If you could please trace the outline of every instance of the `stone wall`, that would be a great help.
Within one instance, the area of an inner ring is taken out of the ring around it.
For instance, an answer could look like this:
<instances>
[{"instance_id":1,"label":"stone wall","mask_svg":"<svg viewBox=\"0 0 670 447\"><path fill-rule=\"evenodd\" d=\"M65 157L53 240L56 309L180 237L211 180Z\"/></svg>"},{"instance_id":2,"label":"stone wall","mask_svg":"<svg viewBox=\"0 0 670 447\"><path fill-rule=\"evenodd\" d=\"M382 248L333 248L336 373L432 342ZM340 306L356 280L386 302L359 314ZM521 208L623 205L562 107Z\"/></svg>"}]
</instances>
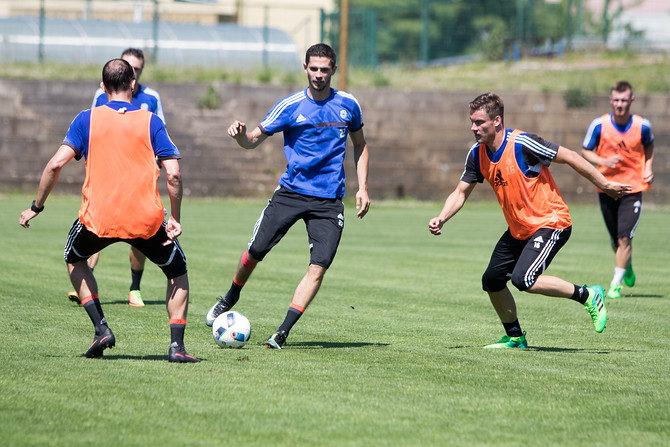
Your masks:
<instances>
[{"instance_id":1,"label":"stone wall","mask_svg":"<svg viewBox=\"0 0 670 447\"><path fill-rule=\"evenodd\" d=\"M444 200L460 178L467 150L473 144L467 105L478 92L410 92L382 89L352 90L362 106L365 124L364 128L370 151L369 193L373 199L392 199L408 197L424 200ZM228 125L235 119L246 121L249 126L256 126L276 100L295 91L301 87L254 86L225 84L216 85L223 104L219 110L198 110L197 103L207 90L208 84L181 84L159 83L150 85L159 91L163 100L168 130L183 156L181 163L186 196L246 197L269 197L285 167L281 135L275 135L254 151L240 149L226 133ZM35 192L43 168L60 144L71 121L81 109L89 107L97 83L0 80L0 191ZM595 97L591 109L566 109L562 95L545 93L534 94L501 92L506 105L505 125L530 131L572 149L579 150L590 120L609 110L607 95ZM645 196L645 202L665 204L670 196L670 159L667 152L670 140L670 129L664 124L670 110L670 98L659 96L638 96L632 109L651 120L656 138L655 185ZM553 164L551 169L567 202L595 202L594 188L566 165ZM83 163L72 162L63 170L55 192L79 193L84 174ZM350 150L347 156L347 195L353 197L357 184ZM488 186L484 185L475 189L472 199L494 199ZM158 184L164 192L164 177Z\"/></svg>"}]
</instances>

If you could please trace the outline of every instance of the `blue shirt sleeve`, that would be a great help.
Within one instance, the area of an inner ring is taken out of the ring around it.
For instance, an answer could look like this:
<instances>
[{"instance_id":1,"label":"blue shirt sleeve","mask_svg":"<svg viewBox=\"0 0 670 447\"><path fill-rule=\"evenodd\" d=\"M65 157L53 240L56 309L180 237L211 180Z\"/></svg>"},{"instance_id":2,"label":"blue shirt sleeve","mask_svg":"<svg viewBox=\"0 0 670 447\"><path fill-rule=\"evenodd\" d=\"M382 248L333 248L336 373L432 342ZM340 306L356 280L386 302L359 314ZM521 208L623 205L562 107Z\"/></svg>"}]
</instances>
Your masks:
<instances>
[{"instance_id":1,"label":"blue shirt sleeve","mask_svg":"<svg viewBox=\"0 0 670 447\"><path fill-rule=\"evenodd\" d=\"M155 155L159 160L170 159L180 159L181 157L180 153L175 144L171 140L163 122L157 114L152 114L150 124L151 140Z\"/></svg>"},{"instance_id":2,"label":"blue shirt sleeve","mask_svg":"<svg viewBox=\"0 0 670 447\"><path fill-rule=\"evenodd\" d=\"M650 120L643 118L642 125L642 131L641 138L643 146L647 146L654 143L655 138L652 132Z\"/></svg>"},{"instance_id":3,"label":"blue shirt sleeve","mask_svg":"<svg viewBox=\"0 0 670 447\"><path fill-rule=\"evenodd\" d=\"M90 117L91 111L89 109L81 112L75 117L70 126L63 142L63 144L70 146L76 153L75 159L79 161L82 157L86 157L89 145L90 125Z\"/></svg>"},{"instance_id":4,"label":"blue shirt sleeve","mask_svg":"<svg viewBox=\"0 0 670 447\"><path fill-rule=\"evenodd\" d=\"M602 117L598 117L592 121L588 129L582 144L583 148L589 150L594 150L598 147L600 140L602 120Z\"/></svg>"}]
</instances>

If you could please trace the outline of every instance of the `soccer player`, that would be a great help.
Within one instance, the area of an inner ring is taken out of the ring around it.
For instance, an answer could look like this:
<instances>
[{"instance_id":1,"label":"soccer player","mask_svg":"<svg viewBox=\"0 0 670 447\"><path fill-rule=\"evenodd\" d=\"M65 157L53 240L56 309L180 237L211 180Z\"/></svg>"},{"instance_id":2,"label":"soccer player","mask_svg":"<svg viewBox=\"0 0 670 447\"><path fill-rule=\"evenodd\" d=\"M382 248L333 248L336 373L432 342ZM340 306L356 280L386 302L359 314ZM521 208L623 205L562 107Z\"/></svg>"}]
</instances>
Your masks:
<instances>
[{"instance_id":1,"label":"soccer player","mask_svg":"<svg viewBox=\"0 0 670 447\"><path fill-rule=\"evenodd\" d=\"M230 288L209 311L205 321L210 327L217 316L233 307L239 299L241 291L255 267L282 238L293 224L302 219L306 225L310 249L310 261L308 270L296 288L285 319L276 332L267 339L265 344L268 348L281 349L291 330L315 296L336 253L344 225L344 209L342 199L345 192L344 158L347 135L351 136L359 188L356 194L357 217L363 218L369 210L370 202L367 191L368 150L363 131L363 123L360 106L352 95L331 88L331 78L336 71L336 54L330 46L321 43L311 46L306 53L304 68L308 78L308 87L277 102L257 127L249 131L245 123L235 120L227 131L243 149L254 149L275 132L284 132L284 152L288 162L287 169L279 181L279 185L257 223L247 250L242 254Z\"/></svg>"},{"instance_id":2,"label":"soccer player","mask_svg":"<svg viewBox=\"0 0 670 447\"><path fill-rule=\"evenodd\" d=\"M600 286L588 287L571 283L559 278L542 274L569 237L572 223L568 208L559 192L548 168L551 162L565 163L612 197L622 197L631 187L608 180L576 152L523 131L504 128L504 105L502 99L494 93L484 93L469 103L471 128L477 142L468 153L464 171L456 188L448 197L440 214L429 221L429 232L440 236L443 225L460 210L476 185L486 179L492 187L503 211L508 227L496 245L487 268L482 277L482 285L499 317L506 333L498 342L484 347L489 348L527 348L527 341L517 317L516 304L506 283L511 279L513 285L521 291L555 297L568 298L583 304L590 315L596 332L603 332L607 321L607 312L603 297L603 290Z\"/></svg>"},{"instance_id":3,"label":"soccer player","mask_svg":"<svg viewBox=\"0 0 670 447\"><path fill-rule=\"evenodd\" d=\"M145 59L143 51L137 48L128 48L121 53L121 59L128 61L135 71L136 82L132 97L132 104L142 109L155 113L162 120L164 124L166 123L160 98L158 92L139 83L139 80L143 70ZM141 307L144 306L140 289L140 284L144 269L146 258L138 249L131 247L129 257L131 272L131 283L129 293L129 306ZM93 108L106 104L109 98L102 88L98 88L94 96L92 107ZM88 263L90 268L94 269L98 261L99 252L89 258ZM71 301L79 302L79 298L75 290L67 294Z\"/></svg>"},{"instance_id":4,"label":"soccer player","mask_svg":"<svg viewBox=\"0 0 670 447\"><path fill-rule=\"evenodd\" d=\"M599 200L602 213L615 255L615 263L614 274L606 297L616 299L621 297L622 280L628 287L634 286L636 279L632 264L632 240L641 216L642 204L642 192L650 189L654 178L652 166L654 155L654 137L649 120L631 113L630 109L635 98L631 84L625 81L619 81L611 87L610 96L611 113L603 115L593 120L584 139L582 153L585 158L597 166L598 170L608 179L632 184L631 193L621 198L613 198L599 190Z\"/></svg>"},{"instance_id":5,"label":"soccer player","mask_svg":"<svg viewBox=\"0 0 670 447\"><path fill-rule=\"evenodd\" d=\"M126 60L114 59L105 64L102 74L102 86L110 101L104 106L80 112L71 124L64 141L43 171L36 198L30 207L21 213L19 222L24 228L29 228L29 221L43 211L47 197L55 186L62 168L73 159L85 158L86 175L82 189L83 198L80 210L67 238L64 254L70 278L95 329L94 340L84 355L89 358L101 358L105 349L115 347L115 336L108 326L99 299L97 282L86 261L89 257L116 242L125 242L138 249L162 269L167 278L166 306L169 317L171 340L168 356L170 362L199 362L197 358L186 353L184 339L189 293L186 259L177 238L182 232L180 221L182 186L179 163L180 153L170 139L163 123L158 116L131 104L135 75L132 67ZM167 186L171 204L171 214L165 222L164 211L156 183L159 173L156 158L162 163L167 175Z\"/></svg>"}]
</instances>

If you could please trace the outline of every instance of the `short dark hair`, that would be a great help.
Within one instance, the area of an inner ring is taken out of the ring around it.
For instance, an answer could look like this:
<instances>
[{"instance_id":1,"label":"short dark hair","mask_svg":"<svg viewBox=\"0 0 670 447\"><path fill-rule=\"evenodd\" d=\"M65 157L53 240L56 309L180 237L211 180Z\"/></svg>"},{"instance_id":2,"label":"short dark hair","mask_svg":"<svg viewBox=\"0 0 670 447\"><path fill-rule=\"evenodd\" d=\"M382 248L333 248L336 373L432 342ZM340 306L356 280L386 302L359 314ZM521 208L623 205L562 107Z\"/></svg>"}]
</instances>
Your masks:
<instances>
[{"instance_id":1,"label":"short dark hair","mask_svg":"<svg viewBox=\"0 0 670 447\"><path fill-rule=\"evenodd\" d=\"M112 59L105 64L102 71L102 81L106 89L109 93L113 93L127 91L131 91L131 82L135 77L134 69L128 62L122 59Z\"/></svg>"},{"instance_id":2,"label":"short dark hair","mask_svg":"<svg viewBox=\"0 0 670 447\"><path fill-rule=\"evenodd\" d=\"M631 98L633 95L633 90L632 86L628 81L623 80L616 82L611 88L610 93L611 93L615 91L620 93L623 92L630 90L631 94Z\"/></svg>"},{"instance_id":3,"label":"short dark hair","mask_svg":"<svg viewBox=\"0 0 670 447\"><path fill-rule=\"evenodd\" d=\"M128 48L123 51L120 57L122 58L127 55L130 55L142 60L143 64L145 59L144 55L143 50L142 50L138 48L134 48L130 47L132 48Z\"/></svg>"},{"instance_id":4,"label":"short dark hair","mask_svg":"<svg viewBox=\"0 0 670 447\"><path fill-rule=\"evenodd\" d=\"M336 54L334 50L328 45L324 43L319 43L311 46L306 52L305 63L307 66L311 57L325 57L330 59L330 64L331 68L335 67L336 63Z\"/></svg>"},{"instance_id":5,"label":"short dark hair","mask_svg":"<svg viewBox=\"0 0 670 447\"><path fill-rule=\"evenodd\" d=\"M491 91L477 96L469 105L471 114L477 110L484 109L490 119L500 116L503 123L504 123L504 104L501 97Z\"/></svg>"}]
</instances>

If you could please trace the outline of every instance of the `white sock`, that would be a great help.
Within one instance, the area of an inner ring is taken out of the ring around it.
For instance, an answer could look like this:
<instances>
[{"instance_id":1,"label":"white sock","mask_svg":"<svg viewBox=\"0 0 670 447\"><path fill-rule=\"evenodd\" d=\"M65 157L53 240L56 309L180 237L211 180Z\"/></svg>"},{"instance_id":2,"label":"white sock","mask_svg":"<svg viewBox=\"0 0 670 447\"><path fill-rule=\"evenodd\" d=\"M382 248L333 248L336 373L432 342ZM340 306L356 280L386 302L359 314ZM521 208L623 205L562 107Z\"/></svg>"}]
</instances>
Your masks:
<instances>
[{"instance_id":1,"label":"white sock","mask_svg":"<svg viewBox=\"0 0 670 447\"><path fill-rule=\"evenodd\" d=\"M627 269L623 268L615 267L614 272L614 277L613 275L612 283L617 283L615 284L620 285L622 281L624 275Z\"/></svg>"}]
</instances>

